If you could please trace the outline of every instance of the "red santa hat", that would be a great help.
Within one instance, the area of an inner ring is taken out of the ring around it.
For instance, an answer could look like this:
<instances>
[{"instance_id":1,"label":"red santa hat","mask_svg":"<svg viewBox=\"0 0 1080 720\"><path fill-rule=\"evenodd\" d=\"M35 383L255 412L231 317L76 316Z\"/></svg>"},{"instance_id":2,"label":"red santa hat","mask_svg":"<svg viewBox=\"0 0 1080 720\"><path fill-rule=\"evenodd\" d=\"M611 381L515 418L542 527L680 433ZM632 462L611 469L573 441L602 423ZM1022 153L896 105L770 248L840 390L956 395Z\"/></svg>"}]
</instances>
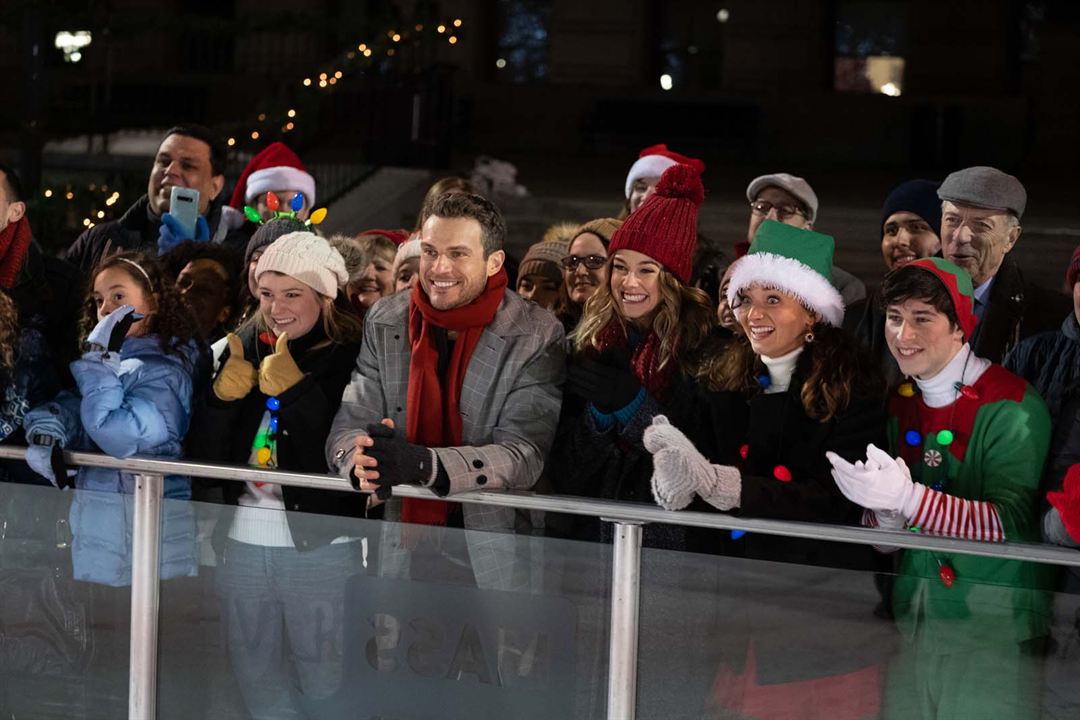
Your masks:
<instances>
[{"instance_id":1,"label":"red santa hat","mask_svg":"<svg viewBox=\"0 0 1080 720\"><path fill-rule=\"evenodd\" d=\"M402 229L369 229L360 233L357 237L369 236L372 235L385 237L392 241L395 245L399 247L409 240L410 234L408 230Z\"/></svg>"},{"instance_id":2,"label":"red santa hat","mask_svg":"<svg viewBox=\"0 0 1080 720\"><path fill-rule=\"evenodd\" d=\"M255 155L243 170L236 184L229 206L239 210L265 192L272 191L294 190L303 194L307 202L307 206L310 210L315 205L315 180L305 169L299 157L282 142L274 142Z\"/></svg>"},{"instance_id":3,"label":"red santa hat","mask_svg":"<svg viewBox=\"0 0 1080 720\"><path fill-rule=\"evenodd\" d=\"M631 167L625 182L625 196L629 200L634 182L642 178L663 176L664 171L677 164L687 165L696 170L699 175L705 172L705 163L698 159L688 157L670 150L664 143L644 148L639 154L639 158Z\"/></svg>"}]
</instances>

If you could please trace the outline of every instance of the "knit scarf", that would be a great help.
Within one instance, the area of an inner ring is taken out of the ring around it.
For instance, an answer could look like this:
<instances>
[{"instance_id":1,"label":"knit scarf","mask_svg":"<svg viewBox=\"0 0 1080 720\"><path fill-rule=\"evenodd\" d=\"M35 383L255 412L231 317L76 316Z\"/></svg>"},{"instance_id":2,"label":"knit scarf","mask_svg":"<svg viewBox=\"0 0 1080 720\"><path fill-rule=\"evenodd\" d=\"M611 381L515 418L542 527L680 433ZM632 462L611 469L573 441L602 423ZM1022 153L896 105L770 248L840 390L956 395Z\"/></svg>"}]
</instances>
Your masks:
<instances>
[{"instance_id":1,"label":"knit scarf","mask_svg":"<svg viewBox=\"0 0 1080 720\"><path fill-rule=\"evenodd\" d=\"M505 270L489 277L484 291L469 304L447 310L435 309L419 282L414 287L409 309L409 338L411 350L407 396L406 437L409 442L430 448L458 446L462 441L462 421L459 408L460 396L471 356L484 330L494 319L508 282ZM402 522L446 526L450 508L446 502L403 498ZM457 333L446 374L445 382L438 372L439 356L433 331L436 327Z\"/></svg>"},{"instance_id":2,"label":"knit scarf","mask_svg":"<svg viewBox=\"0 0 1080 720\"><path fill-rule=\"evenodd\" d=\"M677 363L675 357L671 357L663 368L659 367L659 355L662 341L651 327L645 338L631 346L627 331L617 318L613 317L597 337L597 353L601 355L607 351L618 351L631 347L631 352L630 367L634 374L645 388L649 395L662 402L667 400Z\"/></svg>"},{"instance_id":3,"label":"knit scarf","mask_svg":"<svg viewBox=\"0 0 1080 720\"><path fill-rule=\"evenodd\" d=\"M32 240L31 230L28 219L24 217L14 223L10 223L0 234L0 287L11 289L15 282L16 277L24 262Z\"/></svg>"}]
</instances>

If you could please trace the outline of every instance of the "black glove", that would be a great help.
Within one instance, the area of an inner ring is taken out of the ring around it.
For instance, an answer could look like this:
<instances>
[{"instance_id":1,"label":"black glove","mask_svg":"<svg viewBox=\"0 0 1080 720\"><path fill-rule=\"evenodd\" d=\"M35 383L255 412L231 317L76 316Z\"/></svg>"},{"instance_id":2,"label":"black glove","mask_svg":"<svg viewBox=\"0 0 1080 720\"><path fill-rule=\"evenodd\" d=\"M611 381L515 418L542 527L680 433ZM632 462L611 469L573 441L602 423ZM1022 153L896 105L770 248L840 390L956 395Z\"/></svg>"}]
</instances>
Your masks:
<instances>
[{"instance_id":1,"label":"black glove","mask_svg":"<svg viewBox=\"0 0 1080 720\"><path fill-rule=\"evenodd\" d=\"M408 442L393 429L380 423L368 425L366 429L374 444L365 450L364 454L375 459L378 463L375 468L379 473L378 484L385 487L404 484L428 484L436 474L437 462L434 453L428 448Z\"/></svg>"},{"instance_id":2,"label":"black glove","mask_svg":"<svg viewBox=\"0 0 1080 720\"><path fill-rule=\"evenodd\" d=\"M624 407L634 400L641 388L641 383L629 368L629 364L618 367L589 359L585 359L569 367L567 378L567 390L591 402L598 411L609 414Z\"/></svg>"}]
</instances>

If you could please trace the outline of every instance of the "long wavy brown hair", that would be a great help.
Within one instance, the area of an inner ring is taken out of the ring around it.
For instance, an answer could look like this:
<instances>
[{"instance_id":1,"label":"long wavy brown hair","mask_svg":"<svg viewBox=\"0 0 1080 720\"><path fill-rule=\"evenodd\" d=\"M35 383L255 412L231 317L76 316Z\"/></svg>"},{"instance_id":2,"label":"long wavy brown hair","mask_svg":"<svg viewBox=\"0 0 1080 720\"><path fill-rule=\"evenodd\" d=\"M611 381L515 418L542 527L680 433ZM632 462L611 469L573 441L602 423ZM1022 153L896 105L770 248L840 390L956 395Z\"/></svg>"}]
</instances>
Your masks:
<instances>
[{"instance_id":1,"label":"long wavy brown hair","mask_svg":"<svg viewBox=\"0 0 1080 720\"><path fill-rule=\"evenodd\" d=\"M17 306L11 297L0 289L0 381L10 377L13 371L15 362L15 353L19 332L19 326Z\"/></svg>"},{"instance_id":2,"label":"long wavy brown hair","mask_svg":"<svg viewBox=\"0 0 1080 720\"><path fill-rule=\"evenodd\" d=\"M698 289L686 286L665 268L661 268L659 275L660 299L651 326L661 341L658 367L662 368L673 359L679 363L679 369L687 375L697 375L700 359L696 351L706 341L717 322L716 315L706 294ZM617 319L625 332L630 322L621 313L611 291L610 281L614 254L608 258L608 281L600 285L584 306L583 313L575 335L575 350L579 354L600 350L599 335L613 318Z\"/></svg>"},{"instance_id":3,"label":"long wavy brown hair","mask_svg":"<svg viewBox=\"0 0 1080 720\"><path fill-rule=\"evenodd\" d=\"M185 356L183 349L191 340L199 341L200 335L197 323L189 307L173 283L166 276L162 267L156 259L140 252L125 252L109 256L100 262L91 274L91 287L85 299L81 324L81 337L85 338L98 322L97 312L92 287L99 274L110 268L120 269L134 281L148 298L153 298L156 308L145 320L146 334L157 335L163 352Z\"/></svg>"},{"instance_id":4,"label":"long wavy brown hair","mask_svg":"<svg viewBox=\"0 0 1080 720\"><path fill-rule=\"evenodd\" d=\"M847 408L854 397L885 396L885 382L880 370L856 339L843 330L819 320L812 327L813 341L804 344L804 351L799 357L795 372L803 381L799 399L807 416L825 423ZM720 354L704 359L696 377L703 386L712 391L736 391L753 394L762 390L757 379L767 369L744 334L737 334Z\"/></svg>"}]
</instances>

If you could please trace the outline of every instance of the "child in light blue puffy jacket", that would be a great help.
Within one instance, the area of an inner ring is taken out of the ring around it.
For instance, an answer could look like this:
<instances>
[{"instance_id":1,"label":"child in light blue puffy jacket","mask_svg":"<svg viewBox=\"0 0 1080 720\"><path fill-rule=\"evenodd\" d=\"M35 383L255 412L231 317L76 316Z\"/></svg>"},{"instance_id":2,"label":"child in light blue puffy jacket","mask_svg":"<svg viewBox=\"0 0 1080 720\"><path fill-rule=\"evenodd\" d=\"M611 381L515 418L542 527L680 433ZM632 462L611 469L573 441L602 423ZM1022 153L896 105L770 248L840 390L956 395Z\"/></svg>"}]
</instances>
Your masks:
<instances>
[{"instance_id":1,"label":"child in light blue puffy jacket","mask_svg":"<svg viewBox=\"0 0 1080 720\"><path fill-rule=\"evenodd\" d=\"M70 366L78 388L62 392L52 401L29 411L24 420L29 467L61 488L74 487L77 492L71 508L72 558L75 578L112 586L130 585L134 474L110 469L84 467L76 471L65 468L61 449L104 453L120 458L134 456L180 459L191 416L194 387L209 367L198 343L194 318L155 260L139 253L122 253L105 258L93 272L93 288L86 302L84 326L93 328L86 337L86 352ZM161 577L195 576L197 569L194 510L190 503L192 481L186 477L165 477L161 557Z\"/></svg>"}]
</instances>

